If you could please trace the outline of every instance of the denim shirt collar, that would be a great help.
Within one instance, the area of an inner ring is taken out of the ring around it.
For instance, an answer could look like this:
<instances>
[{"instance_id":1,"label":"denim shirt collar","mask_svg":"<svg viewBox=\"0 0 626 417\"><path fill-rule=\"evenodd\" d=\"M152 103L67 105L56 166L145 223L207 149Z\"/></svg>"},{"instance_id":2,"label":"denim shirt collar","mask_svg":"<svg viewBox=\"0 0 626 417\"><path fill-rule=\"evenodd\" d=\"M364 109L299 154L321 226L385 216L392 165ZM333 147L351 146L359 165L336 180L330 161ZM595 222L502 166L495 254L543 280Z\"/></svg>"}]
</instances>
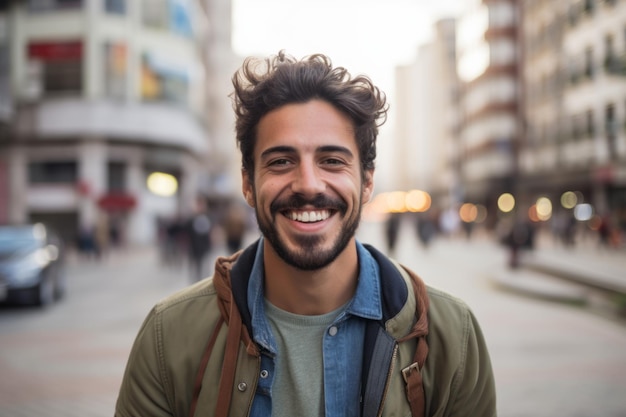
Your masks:
<instances>
[{"instance_id":1,"label":"denim shirt collar","mask_svg":"<svg viewBox=\"0 0 626 417\"><path fill-rule=\"evenodd\" d=\"M358 240L356 244L359 263L359 273L356 291L354 296L347 306L345 312L339 317L349 317L350 315L372 320L380 320L382 316L380 277L380 270L378 264L373 257ZM247 294L247 300L252 319L253 340L273 356L278 351L268 322L265 314L263 280L264 276L263 260L264 254L263 243L265 238L260 238L250 277Z\"/></svg>"}]
</instances>

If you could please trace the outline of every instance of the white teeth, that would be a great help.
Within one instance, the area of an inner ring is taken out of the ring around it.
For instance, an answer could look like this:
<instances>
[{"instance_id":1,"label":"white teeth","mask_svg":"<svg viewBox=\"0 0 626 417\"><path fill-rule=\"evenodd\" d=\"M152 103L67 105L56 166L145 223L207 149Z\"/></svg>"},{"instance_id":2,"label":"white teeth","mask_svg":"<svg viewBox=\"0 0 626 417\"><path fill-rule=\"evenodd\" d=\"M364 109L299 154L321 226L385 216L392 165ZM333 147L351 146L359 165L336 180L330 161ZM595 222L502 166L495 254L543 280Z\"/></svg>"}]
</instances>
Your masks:
<instances>
[{"instance_id":1,"label":"white teeth","mask_svg":"<svg viewBox=\"0 0 626 417\"><path fill-rule=\"evenodd\" d=\"M324 220L329 217L329 213L326 209L321 211L316 211L294 212L289 212L288 217L292 220L308 223L309 222L315 222Z\"/></svg>"}]
</instances>

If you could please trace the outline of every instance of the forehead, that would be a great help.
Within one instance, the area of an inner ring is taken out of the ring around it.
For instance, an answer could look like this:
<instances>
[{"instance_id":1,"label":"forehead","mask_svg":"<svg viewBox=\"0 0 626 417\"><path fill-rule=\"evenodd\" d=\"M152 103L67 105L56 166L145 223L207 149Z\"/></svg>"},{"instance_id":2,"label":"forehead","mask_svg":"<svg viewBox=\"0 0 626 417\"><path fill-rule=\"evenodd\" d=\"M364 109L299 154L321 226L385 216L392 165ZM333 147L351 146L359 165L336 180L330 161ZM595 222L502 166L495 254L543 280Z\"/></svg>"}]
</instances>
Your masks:
<instances>
[{"instance_id":1,"label":"forehead","mask_svg":"<svg viewBox=\"0 0 626 417\"><path fill-rule=\"evenodd\" d=\"M261 155L268 148L278 146L288 146L301 151L312 151L321 147L332 145L346 147L358 155L354 128L351 119L328 102L321 100L312 100L305 103L293 103L282 106L268 113L260 119L257 129L257 139L255 149L255 155Z\"/></svg>"}]
</instances>

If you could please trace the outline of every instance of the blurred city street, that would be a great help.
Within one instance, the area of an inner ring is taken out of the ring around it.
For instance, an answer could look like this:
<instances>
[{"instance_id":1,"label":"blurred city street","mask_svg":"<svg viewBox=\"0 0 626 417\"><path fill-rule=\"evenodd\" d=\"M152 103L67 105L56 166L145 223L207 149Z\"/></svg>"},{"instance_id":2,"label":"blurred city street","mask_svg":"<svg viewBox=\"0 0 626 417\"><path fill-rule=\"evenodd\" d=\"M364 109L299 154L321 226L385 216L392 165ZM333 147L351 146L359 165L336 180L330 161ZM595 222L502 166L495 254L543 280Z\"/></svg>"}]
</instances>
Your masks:
<instances>
[{"instance_id":1,"label":"blurred city street","mask_svg":"<svg viewBox=\"0 0 626 417\"><path fill-rule=\"evenodd\" d=\"M626 399L623 392L626 385L626 326L624 320L599 314L577 303L553 301L527 293L510 291L498 283L498 276L508 275L505 250L479 234L470 240L437 238L427 250L419 245L410 228L402 227L396 258L417 271L429 284L446 290L463 299L471 306L482 325L490 349L498 387L498 407L500 417L525 417L582 416L626 417ZM0 312L0 415L14 417L111 416L128 353L142 320L156 301L190 282L189 270L163 266L154 248L135 248L112 253L109 258L99 262L72 257L68 263L68 293L66 299L46 309L3 306ZM380 223L364 223L359 231L359 239L385 249ZM624 262L623 252L605 256L606 265ZM516 272L516 279L525 280L525 271ZM225 250L218 247L213 256Z\"/></svg>"}]
</instances>

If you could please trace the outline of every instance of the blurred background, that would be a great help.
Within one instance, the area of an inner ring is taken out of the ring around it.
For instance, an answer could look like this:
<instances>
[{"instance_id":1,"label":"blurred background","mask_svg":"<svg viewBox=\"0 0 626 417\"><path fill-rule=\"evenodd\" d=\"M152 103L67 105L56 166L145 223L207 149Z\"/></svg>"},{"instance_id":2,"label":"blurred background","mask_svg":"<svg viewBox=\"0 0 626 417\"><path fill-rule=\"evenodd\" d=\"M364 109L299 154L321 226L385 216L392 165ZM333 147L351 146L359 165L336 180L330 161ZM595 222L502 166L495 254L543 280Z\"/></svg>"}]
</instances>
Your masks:
<instances>
[{"instance_id":1,"label":"blurred background","mask_svg":"<svg viewBox=\"0 0 626 417\"><path fill-rule=\"evenodd\" d=\"M500 416L626 416L626 242L626 0L360 0L322 0L314 2L273 0L1 0L0 5L0 302L0 416L111 415L128 352L142 319L156 300L211 273L214 257L235 251L258 237L255 218L241 197L239 156L234 137L230 79L245 57L273 55L282 49L299 58L316 52L328 54L335 64L369 76L386 92L392 108L379 136L374 198L364 209L359 239L374 244L421 274L430 285L442 287L468 302L483 325L497 376Z\"/></svg>"}]
</instances>

